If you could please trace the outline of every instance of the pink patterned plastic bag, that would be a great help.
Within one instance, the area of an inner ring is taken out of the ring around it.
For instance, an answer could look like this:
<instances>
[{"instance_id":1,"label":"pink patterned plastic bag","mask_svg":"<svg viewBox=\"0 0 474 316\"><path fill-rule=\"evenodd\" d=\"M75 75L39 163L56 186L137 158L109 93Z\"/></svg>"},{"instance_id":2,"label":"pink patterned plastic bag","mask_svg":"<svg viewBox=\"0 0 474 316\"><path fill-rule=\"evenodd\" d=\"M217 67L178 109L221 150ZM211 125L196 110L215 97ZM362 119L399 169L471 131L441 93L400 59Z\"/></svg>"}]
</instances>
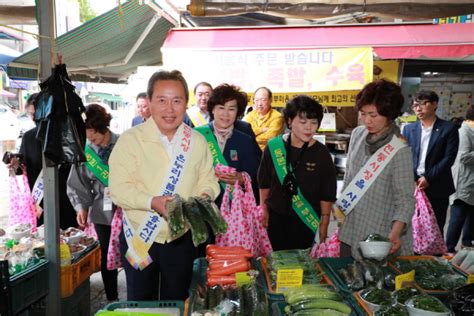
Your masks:
<instances>
[{"instance_id":1,"label":"pink patterned plastic bag","mask_svg":"<svg viewBox=\"0 0 474 316\"><path fill-rule=\"evenodd\" d=\"M86 236L94 238L96 240L98 240L98 237L95 228L94 224L90 222L87 222L85 228L84 227L84 232Z\"/></svg>"},{"instance_id":2,"label":"pink patterned plastic bag","mask_svg":"<svg viewBox=\"0 0 474 316\"><path fill-rule=\"evenodd\" d=\"M111 225L111 233L108 250L107 257L107 270L114 270L122 267L120 249L119 236L122 230L122 220L123 212L121 208L117 207L114 214Z\"/></svg>"},{"instance_id":3,"label":"pink patterned plastic bag","mask_svg":"<svg viewBox=\"0 0 474 316\"><path fill-rule=\"evenodd\" d=\"M312 249L310 254L312 258L336 257L340 257L340 242L338 238L339 233L339 229L336 229L333 234L330 238L327 238L325 242L319 244L315 243Z\"/></svg>"},{"instance_id":4,"label":"pink patterned plastic bag","mask_svg":"<svg viewBox=\"0 0 474 316\"><path fill-rule=\"evenodd\" d=\"M228 224L227 233L216 236L216 244L220 246L241 246L249 250L256 256L267 256L272 250L271 244L267 232L262 223L263 210L256 203L253 193L250 176L244 172L242 174L244 178L245 186L245 190L236 182L233 188L231 201L230 197L232 185L227 185L221 206L221 212ZM224 169L220 168L221 173Z\"/></svg>"},{"instance_id":5,"label":"pink patterned plastic bag","mask_svg":"<svg viewBox=\"0 0 474 316\"><path fill-rule=\"evenodd\" d=\"M416 208L415 213L412 218L413 234L413 249L415 253L429 255L442 254L447 252L447 248L443 239L443 236L440 230L434 213L431 205L424 191L418 188L415 190Z\"/></svg>"},{"instance_id":6,"label":"pink patterned plastic bag","mask_svg":"<svg viewBox=\"0 0 474 316\"><path fill-rule=\"evenodd\" d=\"M36 209L35 203L32 197L27 178L26 173L21 174L23 175L17 176L9 176L10 188L10 201L9 224L11 226L17 224L30 224L32 228L32 232L36 231L37 224Z\"/></svg>"}]
</instances>

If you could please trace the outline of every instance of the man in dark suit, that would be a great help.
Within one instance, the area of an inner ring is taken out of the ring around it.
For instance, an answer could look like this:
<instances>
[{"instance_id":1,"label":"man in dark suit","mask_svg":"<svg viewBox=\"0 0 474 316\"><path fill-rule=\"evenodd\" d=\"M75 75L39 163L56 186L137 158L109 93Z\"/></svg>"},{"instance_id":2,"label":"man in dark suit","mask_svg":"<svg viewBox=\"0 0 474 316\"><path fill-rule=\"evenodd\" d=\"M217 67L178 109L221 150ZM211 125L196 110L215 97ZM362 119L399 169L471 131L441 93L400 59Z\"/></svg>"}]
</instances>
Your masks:
<instances>
[{"instance_id":1,"label":"man in dark suit","mask_svg":"<svg viewBox=\"0 0 474 316\"><path fill-rule=\"evenodd\" d=\"M151 113L149 107L148 100L146 92L143 92L138 94L136 100L137 110L139 115L133 118L132 121L132 127L140 124L146 121L151 115Z\"/></svg>"},{"instance_id":2,"label":"man in dark suit","mask_svg":"<svg viewBox=\"0 0 474 316\"><path fill-rule=\"evenodd\" d=\"M413 157L414 174L418 187L424 190L433 208L441 233L443 234L449 200L449 196L455 192L451 169L457 154L459 142L458 132L456 126L451 122L441 119L436 116L436 111L439 99L437 94L432 91L420 91L416 96L413 102L412 107L419 120L406 126L403 131L403 135L407 140L412 149Z\"/></svg>"}]
</instances>

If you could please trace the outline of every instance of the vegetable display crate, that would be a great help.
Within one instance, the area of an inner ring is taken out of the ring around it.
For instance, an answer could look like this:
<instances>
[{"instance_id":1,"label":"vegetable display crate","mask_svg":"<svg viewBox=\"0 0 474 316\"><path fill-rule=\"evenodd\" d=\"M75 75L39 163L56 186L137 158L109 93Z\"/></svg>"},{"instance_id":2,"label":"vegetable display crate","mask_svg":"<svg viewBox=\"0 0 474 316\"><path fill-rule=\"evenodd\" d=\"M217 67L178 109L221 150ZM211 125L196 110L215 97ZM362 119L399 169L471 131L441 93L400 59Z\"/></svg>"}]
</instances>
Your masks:
<instances>
[{"instance_id":1,"label":"vegetable display crate","mask_svg":"<svg viewBox=\"0 0 474 316\"><path fill-rule=\"evenodd\" d=\"M21 311L26 309L36 302L44 297L48 294L48 270L49 262L43 259L42 258L39 262L23 271L10 277L11 301L11 308L12 314L16 314Z\"/></svg>"},{"instance_id":2,"label":"vegetable display crate","mask_svg":"<svg viewBox=\"0 0 474 316\"><path fill-rule=\"evenodd\" d=\"M284 301L276 301L271 304L271 315L274 316L285 316L287 315L285 311L284 310L287 305L288 304ZM363 316L368 315L365 310L362 310L357 304L353 307L353 303L349 304L352 309L350 316ZM346 303L350 303L346 300L345 301Z\"/></svg>"},{"instance_id":3,"label":"vegetable display crate","mask_svg":"<svg viewBox=\"0 0 474 316\"><path fill-rule=\"evenodd\" d=\"M261 284L263 284L266 291L269 301L273 306L273 303L285 301L283 294L276 292L274 288L273 287L271 279L269 272L267 268L267 262L266 258L263 257L256 260L258 269L261 273L261 281L260 279Z\"/></svg>"},{"instance_id":4,"label":"vegetable display crate","mask_svg":"<svg viewBox=\"0 0 474 316\"><path fill-rule=\"evenodd\" d=\"M90 316L90 282L88 278L81 285L77 287L73 294L66 298L62 298L60 307L61 315L74 316ZM42 316L46 315L46 309L45 300L41 300L40 302L32 305L28 311L28 316Z\"/></svg>"},{"instance_id":5,"label":"vegetable display crate","mask_svg":"<svg viewBox=\"0 0 474 316\"><path fill-rule=\"evenodd\" d=\"M108 304L103 310L99 311L96 315L101 316L114 316L112 315L121 316L152 315L170 315L161 313L145 312L135 311L137 312L115 311L118 309L129 308L138 309L165 308L175 310L175 314L184 315L184 303L181 301L124 301Z\"/></svg>"},{"instance_id":6,"label":"vegetable display crate","mask_svg":"<svg viewBox=\"0 0 474 316\"><path fill-rule=\"evenodd\" d=\"M100 270L101 255L100 246L96 246L77 261L72 264L67 266L61 267L61 297L64 298L69 296L73 294L75 289L79 286L94 273Z\"/></svg>"},{"instance_id":7,"label":"vegetable display crate","mask_svg":"<svg viewBox=\"0 0 474 316\"><path fill-rule=\"evenodd\" d=\"M354 259L350 257L343 257L341 258L319 258L319 265L322 270L333 283L336 287L344 291L350 291L346 283L342 280L337 271L342 268L346 268L350 264L354 263Z\"/></svg>"},{"instance_id":8,"label":"vegetable display crate","mask_svg":"<svg viewBox=\"0 0 474 316\"><path fill-rule=\"evenodd\" d=\"M425 293L436 297L440 299L444 302L446 302L449 296L452 291L448 290L442 290L426 289L422 287L419 283L415 282L415 286L421 291ZM400 256L395 259L398 260L405 260L409 261L426 260L431 260L436 261L435 257L431 256ZM450 266L455 273L465 278L467 283L467 278L465 274L461 271L452 265L448 261L446 265ZM389 266L399 274L404 273L396 267L393 262L389 262Z\"/></svg>"},{"instance_id":9,"label":"vegetable display crate","mask_svg":"<svg viewBox=\"0 0 474 316\"><path fill-rule=\"evenodd\" d=\"M196 290L199 286L206 286L207 280L207 273L208 263L205 257L195 259L193 266L193 273L191 283L189 288L188 311L189 311L188 315L191 315L192 311L194 311L194 297ZM258 260L252 259L251 264L252 269L256 269L259 273L256 282L264 289L266 288L265 279L259 264ZM271 305L271 301L269 298L269 305Z\"/></svg>"},{"instance_id":10,"label":"vegetable display crate","mask_svg":"<svg viewBox=\"0 0 474 316\"><path fill-rule=\"evenodd\" d=\"M327 277L328 283L333 285L338 288L341 294L350 305L354 311L353 315L370 315L370 310L366 304L360 298L357 292L355 293L350 290L345 282L342 280L337 271L342 268L346 268L350 264L354 264L354 259L351 257L344 257L340 258L318 258L318 267L324 272Z\"/></svg>"}]
</instances>

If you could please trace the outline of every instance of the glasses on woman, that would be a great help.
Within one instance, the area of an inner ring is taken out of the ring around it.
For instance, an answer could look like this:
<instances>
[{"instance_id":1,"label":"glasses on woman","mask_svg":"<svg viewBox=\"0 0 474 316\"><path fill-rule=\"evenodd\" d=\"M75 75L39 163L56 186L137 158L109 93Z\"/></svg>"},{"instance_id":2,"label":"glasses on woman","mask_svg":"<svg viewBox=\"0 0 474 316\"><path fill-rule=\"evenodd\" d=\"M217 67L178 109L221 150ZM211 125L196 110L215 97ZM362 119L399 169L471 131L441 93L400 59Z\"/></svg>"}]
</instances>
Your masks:
<instances>
[{"instance_id":1,"label":"glasses on woman","mask_svg":"<svg viewBox=\"0 0 474 316\"><path fill-rule=\"evenodd\" d=\"M422 108L426 108L430 102L429 100L422 101L418 101L417 100L413 101L412 105L412 109L414 109L418 107Z\"/></svg>"}]
</instances>

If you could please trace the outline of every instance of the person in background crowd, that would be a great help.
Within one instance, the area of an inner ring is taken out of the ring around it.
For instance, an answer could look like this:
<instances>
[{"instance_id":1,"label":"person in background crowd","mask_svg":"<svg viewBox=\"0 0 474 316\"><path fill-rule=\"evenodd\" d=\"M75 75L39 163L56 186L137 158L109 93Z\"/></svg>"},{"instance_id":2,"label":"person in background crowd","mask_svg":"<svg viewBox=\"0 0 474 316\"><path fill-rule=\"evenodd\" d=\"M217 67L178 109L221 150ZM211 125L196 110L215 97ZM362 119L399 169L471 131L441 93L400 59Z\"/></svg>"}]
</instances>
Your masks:
<instances>
[{"instance_id":1,"label":"person in background crowd","mask_svg":"<svg viewBox=\"0 0 474 316\"><path fill-rule=\"evenodd\" d=\"M412 108L420 121L406 125L403 131L403 135L407 140L412 150L413 170L417 187L424 190L430 202L435 214L440 231L443 235L449 201L449 196L455 192L451 169L457 154L459 142L459 136L456 126L452 123L439 118L435 115L439 99L437 94L432 91L419 91L412 104Z\"/></svg>"},{"instance_id":2,"label":"person in background crowd","mask_svg":"<svg viewBox=\"0 0 474 316\"><path fill-rule=\"evenodd\" d=\"M36 136L38 129L37 125L35 127L27 131L23 136L19 152L23 157L23 163L26 168L27 172L26 171L29 186L32 191L35 186L35 183L40 181L40 177L42 177L42 146L40 141L36 139ZM76 217L76 213L68 198L66 191L66 183L71 168L71 164L62 164L58 166L58 181L59 211L60 217L59 221L61 229L66 229L70 227L77 227ZM43 223L43 204L42 200L36 204L38 220L38 226ZM27 102L34 105L34 109L36 110L37 104L37 98L38 94L34 94L29 97ZM19 167L19 162L17 158L13 158L11 162L10 167L15 169Z\"/></svg>"},{"instance_id":3,"label":"person in background crowd","mask_svg":"<svg viewBox=\"0 0 474 316\"><path fill-rule=\"evenodd\" d=\"M255 91L254 98L254 109L242 119L250 124L256 136L257 142L262 150L263 150L270 139L282 133L284 128L284 120L282 114L276 110L272 108L271 104L272 100L272 92L267 87L260 87Z\"/></svg>"},{"instance_id":4,"label":"person in background crowd","mask_svg":"<svg viewBox=\"0 0 474 316\"><path fill-rule=\"evenodd\" d=\"M110 154L118 138L117 134L112 133L109 129L110 122L112 118L103 107L97 104L89 104L86 108L86 119L85 124L88 143L86 146L86 154L90 155L88 162L72 166L67 183L67 193L71 202L77 213L77 222L80 228L84 228L89 223L93 223L100 243L101 251L101 273L107 300L113 301L118 299L117 284L117 270L107 270L107 256L111 231L111 225L114 209L110 198L108 186L108 176L102 176L100 169L96 169L98 165L107 167Z\"/></svg>"},{"instance_id":5,"label":"person in background crowd","mask_svg":"<svg viewBox=\"0 0 474 316\"><path fill-rule=\"evenodd\" d=\"M467 111L465 120L459 130L459 148L453 169L453 173L456 192L450 197L451 203L451 214L446 239L447 248L449 253L454 253L462 230L462 246L471 247L474 239L474 105L471 105Z\"/></svg>"},{"instance_id":6,"label":"person in background crowd","mask_svg":"<svg viewBox=\"0 0 474 316\"><path fill-rule=\"evenodd\" d=\"M138 114L138 116L134 117L132 121L132 127L140 124L146 121L151 115L149 105L149 103L146 92L142 92L137 95L136 102Z\"/></svg>"},{"instance_id":7,"label":"person in background crowd","mask_svg":"<svg viewBox=\"0 0 474 316\"><path fill-rule=\"evenodd\" d=\"M254 189L254 193L258 193L258 187L256 177L258 167L262 153L256 142L255 138L238 130L233 126L239 116L241 116L247 103L247 95L234 86L226 84L222 84L216 88L208 102L207 106L211 121L208 125L201 126L195 129L205 136L208 142L215 143L216 147L221 153L225 161L221 162L238 170L234 175L215 173L220 181L226 184L234 184L238 178L241 185L244 183L240 173L244 171L250 175ZM220 206L224 192L222 189L220 194L216 201L216 205Z\"/></svg>"},{"instance_id":8,"label":"person in background crowd","mask_svg":"<svg viewBox=\"0 0 474 316\"><path fill-rule=\"evenodd\" d=\"M186 113L184 119L184 123L193 128L208 124L210 119L209 113L207 109L207 103L209 99L212 94L213 88L209 83L205 82L201 82L196 85L194 89L194 93L196 100L196 104L186 110Z\"/></svg>"},{"instance_id":9,"label":"person in background crowd","mask_svg":"<svg viewBox=\"0 0 474 316\"><path fill-rule=\"evenodd\" d=\"M109 160L110 172L110 190L113 203L123 208L123 230L120 236L121 255L127 281L127 300L157 300L159 295L159 300L184 300L188 295L188 291L191 280L193 263L197 252L188 229L180 236L172 237L167 223L163 218L167 217L166 205L175 193L186 199L192 196L201 196L213 200L219 193L219 185L212 164L212 158L204 137L183 122L189 95L187 84L181 73L176 71L158 71L149 78L147 93L149 97L152 118L144 123L123 133L116 144ZM146 234L146 239L139 238Z\"/></svg>"},{"instance_id":10,"label":"person in background crowd","mask_svg":"<svg viewBox=\"0 0 474 316\"><path fill-rule=\"evenodd\" d=\"M33 103L34 99L35 101L39 93L34 93L30 95L29 96L26 102L24 110L25 110L23 114L19 116L19 120L21 128L20 136L21 136L27 131L35 127L36 126L35 121L34 115L35 111L35 107Z\"/></svg>"},{"instance_id":11,"label":"person in background crowd","mask_svg":"<svg viewBox=\"0 0 474 316\"><path fill-rule=\"evenodd\" d=\"M459 129L461 127L463 122L463 118L461 117L452 117L450 121Z\"/></svg>"},{"instance_id":12,"label":"person in background crowd","mask_svg":"<svg viewBox=\"0 0 474 316\"><path fill-rule=\"evenodd\" d=\"M29 118L33 121L34 121L35 107L34 102L38 96L40 94L38 93L32 93L28 98L25 107L25 112Z\"/></svg>"},{"instance_id":13,"label":"person in background crowd","mask_svg":"<svg viewBox=\"0 0 474 316\"><path fill-rule=\"evenodd\" d=\"M412 246L413 240L411 226L411 221L415 207L414 192L415 188L412 167L411 151L404 141L400 141L400 131L393 121L400 115L404 100L400 87L394 83L382 79L368 84L356 95L356 106L363 124L353 130L347 157L347 164L341 196L354 204L352 211L347 215L339 233L339 238L341 242L341 257L349 257L360 258L358 243L371 233L376 233L389 238L392 243L391 253L399 252L404 255L413 254ZM384 167L381 160L369 166L367 162L373 155L387 157L387 152L379 151L388 148L394 148L397 142L399 149L393 154ZM350 185L361 176L362 182L358 181L357 185L366 189L352 199L346 192L351 191ZM364 175L377 171L380 167L378 174L370 186L365 185ZM360 176L359 172L367 168L368 172Z\"/></svg>"},{"instance_id":14,"label":"person in background crowd","mask_svg":"<svg viewBox=\"0 0 474 316\"><path fill-rule=\"evenodd\" d=\"M318 102L308 96L303 95L294 98L288 102L283 112L290 133L270 140L264 151L258 172L258 183L260 190L260 203L264 211L263 225L267 228L273 250L310 248L318 231L321 242L326 240L332 205L336 198L336 171L330 154L326 146L314 140L313 136L316 132L323 117L323 108ZM305 200L304 205L300 206L292 200L296 194L300 201Z\"/></svg>"}]
</instances>

